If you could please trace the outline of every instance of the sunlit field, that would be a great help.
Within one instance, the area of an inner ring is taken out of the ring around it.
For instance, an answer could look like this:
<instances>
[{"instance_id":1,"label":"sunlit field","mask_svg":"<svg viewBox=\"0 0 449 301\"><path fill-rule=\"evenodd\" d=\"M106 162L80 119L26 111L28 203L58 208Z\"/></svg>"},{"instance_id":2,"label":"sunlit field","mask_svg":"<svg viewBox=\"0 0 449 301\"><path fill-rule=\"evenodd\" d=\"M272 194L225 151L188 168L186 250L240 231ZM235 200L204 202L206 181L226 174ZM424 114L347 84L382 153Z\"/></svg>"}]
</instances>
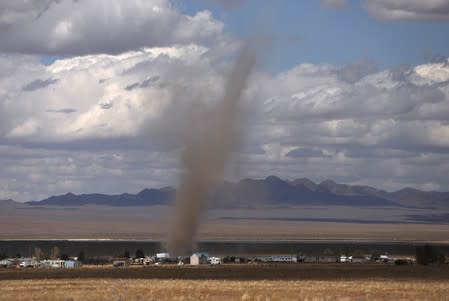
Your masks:
<instances>
[{"instance_id":1,"label":"sunlit field","mask_svg":"<svg viewBox=\"0 0 449 301\"><path fill-rule=\"evenodd\" d=\"M154 280L132 279L123 280L117 279L53 279L51 280L13 280L3 281L0 290L0 300L68 300L73 301L80 300L317 300L449 300L449 281L393 281L389 280L335 281L241 281L219 280Z\"/></svg>"},{"instance_id":2,"label":"sunlit field","mask_svg":"<svg viewBox=\"0 0 449 301\"><path fill-rule=\"evenodd\" d=\"M418 265L404 266L368 264L295 264L278 265L224 265L215 267L209 266L199 267L187 266L183 267L167 266L139 268L86 267L71 270L59 269L0 269L0 300L61 300L65 301L104 300L258 300L418 300L449 300L449 269L448 265L436 266L422 266Z\"/></svg>"}]
</instances>

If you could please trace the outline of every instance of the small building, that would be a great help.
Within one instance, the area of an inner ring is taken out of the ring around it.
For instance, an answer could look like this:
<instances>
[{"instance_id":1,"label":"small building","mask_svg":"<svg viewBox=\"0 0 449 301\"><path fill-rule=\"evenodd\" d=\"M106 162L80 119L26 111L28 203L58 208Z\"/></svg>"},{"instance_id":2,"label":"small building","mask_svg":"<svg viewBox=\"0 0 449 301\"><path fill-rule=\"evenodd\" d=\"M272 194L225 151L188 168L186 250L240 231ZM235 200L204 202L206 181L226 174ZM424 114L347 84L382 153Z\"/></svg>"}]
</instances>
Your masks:
<instances>
[{"instance_id":1,"label":"small building","mask_svg":"<svg viewBox=\"0 0 449 301\"><path fill-rule=\"evenodd\" d=\"M82 264L81 261L75 260L66 260L64 264L64 267L70 269L74 268L78 268L81 267Z\"/></svg>"},{"instance_id":2,"label":"small building","mask_svg":"<svg viewBox=\"0 0 449 301\"><path fill-rule=\"evenodd\" d=\"M39 266L39 262L34 258L22 258L20 262L20 267L27 268L35 268Z\"/></svg>"},{"instance_id":3,"label":"small building","mask_svg":"<svg viewBox=\"0 0 449 301\"><path fill-rule=\"evenodd\" d=\"M369 261L369 259L365 256L351 256L351 262L354 263L365 263Z\"/></svg>"},{"instance_id":4,"label":"small building","mask_svg":"<svg viewBox=\"0 0 449 301\"><path fill-rule=\"evenodd\" d=\"M5 259L0 261L0 268L8 268L17 267L17 264L13 261L15 260L9 259Z\"/></svg>"},{"instance_id":5,"label":"small building","mask_svg":"<svg viewBox=\"0 0 449 301\"><path fill-rule=\"evenodd\" d=\"M280 263L298 263L297 256L287 255L274 255L276 256L271 256L267 257L265 261L267 262Z\"/></svg>"},{"instance_id":6,"label":"small building","mask_svg":"<svg viewBox=\"0 0 449 301\"><path fill-rule=\"evenodd\" d=\"M321 263L335 263L339 261L339 258L336 256L319 256L318 258L318 262Z\"/></svg>"},{"instance_id":7,"label":"small building","mask_svg":"<svg viewBox=\"0 0 449 301\"><path fill-rule=\"evenodd\" d=\"M175 264L178 262L178 258L177 257L173 257L168 253L157 253L154 261L155 265L156 263L163 264Z\"/></svg>"},{"instance_id":8,"label":"small building","mask_svg":"<svg viewBox=\"0 0 449 301\"><path fill-rule=\"evenodd\" d=\"M149 257L151 256L146 256L144 259L143 263L144 265L148 265L152 264L156 262L156 257L153 256Z\"/></svg>"},{"instance_id":9,"label":"small building","mask_svg":"<svg viewBox=\"0 0 449 301\"><path fill-rule=\"evenodd\" d=\"M318 263L318 256L303 256L302 258L302 262L307 263Z\"/></svg>"},{"instance_id":10,"label":"small building","mask_svg":"<svg viewBox=\"0 0 449 301\"><path fill-rule=\"evenodd\" d=\"M114 258L112 262L114 268L115 267L128 267L130 263L128 258Z\"/></svg>"},{"instance_id":11,"label":"small building","mask_svg":"<svg viewBox=\"0 0 449 301\"><path fill-rule=\"evenodd\" d=\"M168 253L157 253L156 255L156 259L159 260L166 259L170 258L170 254Z\"/></svg>"},{"instance_id":12,"label":"small building","mask_svg":"<svg viewBox=\"0 0 449 301\"><path fill-rule=\"evenodd\" d=\"M190 264L193 265L207 264L208 263L208 259L209 257L207 253L202 253L198 252L193 254L190 256Z\"/></svg>"},{"instance_id":13,"label":"small building","mask_svg":"<svg viewBox=\"0 0 449 301\"><path fill-rule=\"evenodd\" d=\"M339 262L341 263L345 263L349 262L348 256L343 255L341 256L340 257Z\"/></svg>"},{"instance_id":14,"label":"small building","mask_svg":"<svg viewBox=\"0 0 449 301\"><path fill-rule=\"evenodd\" d=\"M222 259L219 257L209 257L209 263L213 265L217 265L222 263Z\"/></svg>"},{"instance_id":15,"label":"small building","mask_svg":"<svg viewBox=\"0 0 449 301\"><path fill-rule=\"evenodd\" d=\"M43 260L40 262L42 267L47 268L64 268L65 266L65 262L66 261L57 259L58 260Z\"/></svg>"},{"instance_id":16,"label":"small building","mask_svg":"<svg viewBox=\"0 0 449 301\"><path fill-rule=\"evenodd\" d=\"M390 256L384 255L380 255L379 259L375 262L382 263L390 264L394 263L394 259L389 257Z\"/></svg>"},{"instance_id":17,"label":"small building","mask_svg":"<svg viewBox=\"0 0 449 301\"><path fill-rule=\"evenodd\" d=\"M145 261L145 258L134 258L132 264L137 265L144 265Z\"/></svg>"}]
</instances>

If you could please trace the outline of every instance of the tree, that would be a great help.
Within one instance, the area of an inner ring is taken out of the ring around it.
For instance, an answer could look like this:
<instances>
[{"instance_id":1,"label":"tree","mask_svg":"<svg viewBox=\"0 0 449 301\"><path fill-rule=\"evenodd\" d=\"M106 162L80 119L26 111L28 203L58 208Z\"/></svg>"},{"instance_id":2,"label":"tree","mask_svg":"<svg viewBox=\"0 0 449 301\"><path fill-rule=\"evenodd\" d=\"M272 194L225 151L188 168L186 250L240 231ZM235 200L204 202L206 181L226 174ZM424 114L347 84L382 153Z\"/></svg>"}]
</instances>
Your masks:
<instances>
[{"instance_id":1,"label":"tree","mask_svg":"<svg viewBox=\"0 0 449 301\"><path fill-rule=\"evenodd\" d=\"M427 244L421 247L416 247L416 262L419 264L427 265L428 264L440 264L445 262L445 256L435 248L432 246Z\"/></svg>"},{"instance_id":2,"label":"tree","mask_svg":"<svg viewBox=\"0 0 449 301\"><path fill-rule=\"evenodd\" d=\"M63 260L69 260L69 256L66 254L61 254L60 259Z\"/></svg>"},{"instance_id":3,"label":"tree","mask_svg":"<svg viewBox=\"0 0 449 301\"><path fill-rule=\"evenodd\" d=\"M51 249L50 258L54 260L59 258L60 256L60 251L59 247L55 246L54 245Z\"/></svg>"},{"instance_id":4,"label":"tree","mask_svg":"<svg viewBox=\"0 0 449 301\"><path fill-rule=\"evenodd\" d=\"M366 252L362 251L364 250L357 249L355 250L350 254L353 256L361 256L365 255Z\"/></svg>"},{"instance_id":5,"label":"tree","mask_svg":"<svg viewBox=\"0 0 449 301\"><path fill-rule=\"evenodd\" d=\"M127 250L125 250L123 254L124 259L125 258L129 258L130 256L130 252Z\"/></svg>"},{"instance_id":6,"label":"tree","mask_svg":"<svg viewBox=\"0 0 449 301\"><path fill-rule=\"evenodd\" d=\"M137 249L135 255L136 258L144 258L145 256L144 251L141 249Z\"/></svg>"},{"instance_id":7,"label":"tree","mask_svg":"<svg viewBox=\"0 0 449 301\"><path fill-rule=\"evenodd\" d=\"M50 259L50 257L48 253L44 252L42 252L41 255L41 259L46 260Z\"/></svg>"},{"instance_id":8,"label":"tree","mask_svg":"<svg viewBox=\"0 0 449 301\"><path fill-rule=\"evenodd\" d=\"M81 252L78 254L77 260L83 263L85 263L85 253L83 251L79 251Z\"/></svg>"},{"instance_id":9,"label":"tree","mask_svg":"<svg viewBox=\"0 0 449 301\"><path fill-rule=\"evenodd\" d=\"M370 259L370 260L374 262L380 259L380 255L381 255L379 252L375 251L373 252L372 253Z\"/></svg>"},{"instance_id":10,"label":"tree","mask_svg":"<svg viewBox=\"0 0 449 301\"><path fill-rule=\"evenodd\" d=\"M34 252L34 256L36 259L36 260L40 261L42 256L42 253L40 248L39 247L35 247Z\"/></svg>"},{"instance_id":11,"label":"tree","mask_svg":"<svg viewBox=\"0 0 449 301\"><path fill-rule=\"evenodd\" d=\"M335 253L332 249L329 248L327 248L322 251L322 255L328 256L332 256L336 254Z\"/></svg>"}]
</instances>

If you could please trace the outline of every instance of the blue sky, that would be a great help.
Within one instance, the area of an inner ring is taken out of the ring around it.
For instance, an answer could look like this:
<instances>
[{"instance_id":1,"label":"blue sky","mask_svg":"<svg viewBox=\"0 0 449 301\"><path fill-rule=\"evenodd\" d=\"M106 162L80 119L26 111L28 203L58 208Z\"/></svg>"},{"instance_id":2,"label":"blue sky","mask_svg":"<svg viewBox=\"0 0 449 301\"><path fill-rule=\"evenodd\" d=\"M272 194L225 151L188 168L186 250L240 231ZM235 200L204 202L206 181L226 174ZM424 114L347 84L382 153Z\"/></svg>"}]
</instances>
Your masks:
<instances>
[{"instance_id":1,"label":"blue sky","mask_svg":"<svg viewBox=\"0 0 449 301\"><path fill-rule=\"evenodd\" d=\"M201 1L187 0L180 8L189 14L205 9L213 11L214 17L225 22L225 28L235 36L243 38L260 24L265 23L265 29L269 31L277 38L270 52L269 61L269 68L276 73L302 63L325 63L337 65L345 65L361 59L369 59L374 61L380 70L403 65L414 65L427 62L434 57L446 57L449 53L449 24L444 22L396 21L386 21L377 19L364 9L362 1L349 1L343 9L325 8L320 6L320 1L309 0L303 1L288 0L272 1L263 1L251 0L234 9L224 9L215 3Z\"/></svg>"}]
</instances>

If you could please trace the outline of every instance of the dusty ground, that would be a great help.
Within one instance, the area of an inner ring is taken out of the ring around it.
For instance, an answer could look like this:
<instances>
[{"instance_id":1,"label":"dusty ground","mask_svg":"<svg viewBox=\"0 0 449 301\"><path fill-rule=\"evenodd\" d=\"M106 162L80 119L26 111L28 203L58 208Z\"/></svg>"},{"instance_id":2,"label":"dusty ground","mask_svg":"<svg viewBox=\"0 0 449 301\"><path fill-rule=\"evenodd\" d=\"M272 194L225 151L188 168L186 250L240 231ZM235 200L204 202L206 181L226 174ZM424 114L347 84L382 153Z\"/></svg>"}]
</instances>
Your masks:
<instances>
[{"instance_id":1,"label":"dusty ground","mask_svg":"<svg viewBox=\"0 0 449 301\"><path fill-rule=\"evenodd\" d=\"M56 300L73 301L114 300L118 301L131 300L272 300L343 300L347 301L354 300L449 300L449 281L441 281L360 280L330 280L324 281L302 280L295 281L277 280L243 281L221 280L189 280L99 279L48 279L46 280L14 280L2 281L0 291L0 300L43 300L47 301Z\"/></svg>"},{"instance_id":2,"label":"dusty ground","mask_svg":"<svg viewBox=\"0 0 449 301\"><path fill-rule=\"evenodd\" d=\"M135 266L131 268L114 268L109 265L104 267L86 267L71 270L63 269L0 269L0 280L60 279L62 278L71 279L86 278L91 279L95 278L132 279L169 279L192 280L239 280L243 281L260 280L325 280L330 281L337 280L384 280L388 279L393 280L411 281L415 280L424 281L432 281L449 280L449 265L433 266L412 265L404 266L373 264L263 264L259 265L241 264L227 264L218 266L192 266L188 265L181 267L168 265L162 266Z\"/></svg>"},{"instance_id":3,"label":"dusty ground","mask_svg":"<svg viewBox=\"0 0 449 301\"><path fill-rule=\"evenodd\" d=\"M193 267L189 266L180 267L172 266L122 268L100 267L86 267L74 270L26 269L0 269L0 300L61 300L65 301L90 300L250 300L346 300L449 300L449 266L413 266L337 264L280 264L278 265L233 265Z\"/></svg>"},{"instance_id":4,"label":"dusty ground","mask_svg":"<svg viewBox=\"0 0 449 301\"><path fill-rule=\"evenodd\" d=\"M449 242L449 224L414 224L407 221L406 216L419 214L439 214L443 212L427 209L365 207L367 208L356 208L340 206L314 207L269 207L232 210L222 209L209 211L203 221L198 239L203 240L237 239L241 240L268 239L317 239L336 240L345 239L358 240L427 241ZM162 240L167 237L168 221L170 221L170 208L166 206L125 207L92 206L70 207L28 207L24 205L15 208L0 209L0 239L83 239L145 239ZM270 220L244 219L248 218L334 218L353 219L364 221L359 223L343 222L320 222L293 220ZM369 223L373 220L378 220L382 223ZM237 218L230 220L225 217Z\"/></svg>"}]
</instances>

